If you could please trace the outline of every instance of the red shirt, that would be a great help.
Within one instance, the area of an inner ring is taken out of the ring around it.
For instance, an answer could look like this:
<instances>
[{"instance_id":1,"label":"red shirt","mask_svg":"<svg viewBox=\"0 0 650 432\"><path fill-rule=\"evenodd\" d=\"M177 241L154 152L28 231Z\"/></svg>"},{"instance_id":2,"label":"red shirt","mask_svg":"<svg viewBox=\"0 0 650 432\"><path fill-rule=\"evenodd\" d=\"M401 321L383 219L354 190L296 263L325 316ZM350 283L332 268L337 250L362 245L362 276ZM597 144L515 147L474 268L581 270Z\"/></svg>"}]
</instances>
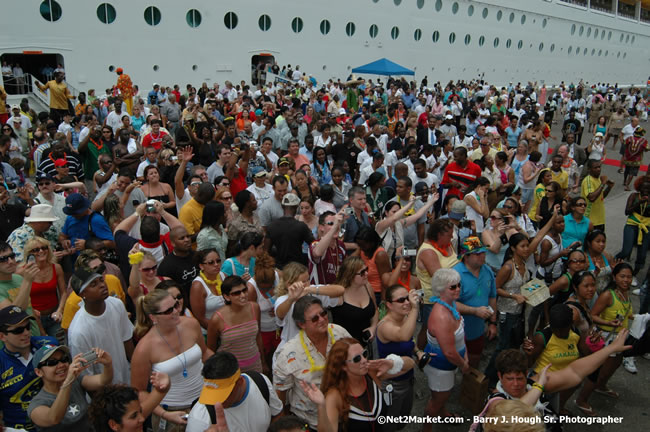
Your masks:
<instances>
[{"instance_id":1,"label":"red shirt","mask_svg":"<svg viewBox=\"0 0 650 432\"><path fill-rule=\"evenodd\" d=\"M319 240L315 240L309 247L308 254L309 266L310 282L317 285L322 284L333 284L336 280L338 271L346 255L345 245L342 241L337 239L337 244L334 250L328 247L324 255L319 258L312 257L313 249Z\"/></svg>"},{"instance_id":2,"label":"red shirt","mask_svg":"<svg viewBox=\"0 0 650 432\"><path fill-rule=\"evenodd\" d=\"M234 198L237 194L248 187L246 180L246 173L242 169L238 167L238 170L230 181L231 182L230 189L231 193Z\"/></svg>"},{"instance_id":3,"label":"red shirt","mask_svg":"<svg viewBox=\"0 0 650 432\"><path fill-rule=\"evenodd\" d=\"M476 164L468 160L466 168L463 168L455 161L448 164L443 176L442 184L448 184L453 182L457 182L465 186L468 186L474 183L482 174L480 167ZM462 200L464 197L464 193L459 189L455 187L448 188L448 193L458 195Z\"/></svg>"},{"instance_id":4,"label":"red shirt","mask_svg":"<svg viewBox=\"0 0 650 432\"><path fill-rule=\"evenodd\" d=\"M142 144L143 148L149 147L153 147L157 150L160 150L164 136L168 135L165 131L160 131L158 135L155 135L151 132L143 137Z\"/></svg>"}]
</instances>

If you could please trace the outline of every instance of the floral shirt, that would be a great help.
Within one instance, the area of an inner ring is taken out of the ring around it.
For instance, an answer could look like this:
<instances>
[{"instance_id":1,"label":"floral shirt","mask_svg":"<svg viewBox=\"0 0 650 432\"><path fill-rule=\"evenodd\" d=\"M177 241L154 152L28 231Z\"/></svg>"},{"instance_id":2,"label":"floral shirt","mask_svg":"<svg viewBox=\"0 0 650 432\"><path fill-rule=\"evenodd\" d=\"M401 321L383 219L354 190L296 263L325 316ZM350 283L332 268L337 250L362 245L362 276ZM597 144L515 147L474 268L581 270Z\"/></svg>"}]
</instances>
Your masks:
<instances>
[{"instance_id":1,"label":"floral shirt","mask_svg":"<svg viewBox=\"0 0 650 432\"><path fill-rule=\"evenodd\" d=\"M36 235L33 229L28 223L24 223L23 225L13 231L7 240L16 255L16 261L22 261L24 258L24 247L28 241L36 237ZM50 242L51 247L54 249L58 242L58 234L53 224L47 231L43 233L43 237Z\"/></svg>"},{"instance_id":2,"label":"floral shirt","mask_svg":"<svg viewBox=\"0 0 650 432\"><path fill-rule=\"evenodd\" d=\"M313 370L311 363L303 346L300 333L289 341L276 353L276 357L273 363L273 381L276 391L287 391L286 401L290 405L292 413L307 421L312 429L316 430L318 422L318 408L303 391L299 383L300 379L320 387L326 359L315 347L307 335L302 338L317 370ZM336 340L352 336L342 327L335 324L328 324L328 338L327 353Z\"/></svg>"}]
</instances>

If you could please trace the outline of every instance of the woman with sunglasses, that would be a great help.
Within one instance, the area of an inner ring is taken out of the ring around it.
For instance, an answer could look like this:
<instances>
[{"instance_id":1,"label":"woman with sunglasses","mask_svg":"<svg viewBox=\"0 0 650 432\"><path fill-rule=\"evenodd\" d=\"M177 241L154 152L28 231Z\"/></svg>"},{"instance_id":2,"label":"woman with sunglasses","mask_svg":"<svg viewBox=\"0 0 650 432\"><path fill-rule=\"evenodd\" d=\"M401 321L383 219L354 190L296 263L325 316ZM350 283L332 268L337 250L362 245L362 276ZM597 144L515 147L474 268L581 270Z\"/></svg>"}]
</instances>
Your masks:
<instances>
[{"instance_id":1,"label":"woman with sunglasses","mask_svg":"<svg viewBox=\"0 0 650 432\"><path fill-rule=\"evenodd\" d=\"M184 415L191 410L191 402L199 398L203 385L201 374L203 361L208 359L214 352L207 347L197 319L180 315L180 303L167 290L157 289L139 298L136 304L137 318L134 335L140 338L131 358L131 385L143 394L147 391L149 378L152 372L162 372L169 376L171 387L160 404L153 409L152 426L154 431L183 431L186 423ZM166 428L159 428L162 418L166 423Z\"/></svg>"},{"instance_id":2,"label":"woman with sunglasses","mask_svg":"<svg viewBox=\"0 0 650 432\"><path fill-rule=\"evenodd\" d=\"M585 243L585 239L588 233L594 230L593 225L588 218L584 216L586 209L586 199L582 197L574 197L569 200L567 208L568 213L565 213L565 229L563 235L563 247L567 247L571 244L575 242Z\"/></svg>"},{"instance_id":3,"label":"woman with sunglasses","mask_svg":"<svg viewBox=\"0 0 650 432\"><path fill-rule=\"evenodd\" d=\"M429 316L426 328L427 345L424 351L431 355L429 363L423 368L427 378L431 396L425 408L425 414L431 416L450 416L444 407L454 385L455 368L460 368L463 374L468 372L470 367L465 345L463 320L456 308L456 301L460 295L460 276L456 270L450 269L440 269L434 275L431 281L433 308Z\"/></svg>"},{"instance_id":4,"label":"woman with sunglasses","mask_svg":"<svg viewBox=\"0 0 650 432\"><path fill-rule=\"evenodd\" d=\"M225 218L226 226L233 218L232 209L232 205L234 201L233 195L229 187L221 187L218 188L214 198L214 200L223 204L225 213ZM225 182L229 179L224 178Z\"/></svg>"},{"instance_id":5,"label":"woman with sunglasses","mask_svg":"<svg viewBox=\"0 0 650 432\"><path fill-rule=\"evenodd\" d=\"M9 158L18 158L23 160L25 159L21 151L20 143L16 134L8 123L3 125L2 126L2 136L6 136L9 137L9 145L7 148L8 153L7 154Z\"/></svg>"},{"instance_id":6,"label":"woman with sunglasses","mask_svg":"<svg viewBox=\"0 0 650 432\"><path fill-rule=\"evenodd\" d=\"M491 211L486 229L482 232L481 237L483 243L487 245L486 262L496 275L503 264L505 254L508 247L508 240L514 235L518 233L521 229L515 221L514 216L510 215L506 209L497 209Z\"/></svg>"},{"instance_id":7,"label":"woman with sunglasses","mask_svg":"<svg viewBox=\"0 0 650 432\"><path fill-rule=\"evenodd\" d=\"M584 241L584 250L587 256L589 266L588 270L592 272L596 277L597 289L597 293L600 294L608 289L612 282L612 270L621 260L615 258L606 251L606 235L603 231L595 230L587 234Z\"/></svg>"},{"instance_id":8,"label":"woman with sunglasses","mask_svg":"<svg viewBox=\"0 0 650 432\"><path fill-rule=\"evenodd\" d=\"M88 393L98 391L112 382L113 376L112 360L109 353L97 348L92 348L97 358L91 362L86 361L81 353L71 359L69 347L61 346L45 345L35 352L32 359L35 374L42 379L43 386L38 394L33 397L27 411L28 415L38 430L55 432L70 430L90 430L90 421L88 417ZM80 375L91 363L100 363L103 367L101 374L93 375Z\"/></svg>"},{"instance_id":9,"label":"woman with sunglasses","mask_svg":"<svg viewBox=\"0 0 650 432\"><path fill-rule=\"evenodd\" d=\"M549 286L549 291L551 296L551 300L549 307L559 303L563 303L567 300L574 290L573 285L572 285L574 276L578 273L587 269L587 258L585 252L579 249L574 249L569 254L565 263L565 272Z\"/></svg>"},{"instance_id":10,"label":"woman with sunglasses","mask_svg":"<svg viewBox=\"0 0 650 432\"><path fill-rule=\"evenodd\" d=\"M375 296L371 294L368 279L368 268L359 256L351 256L344 260L338 272L336 284L345 287L345 292L339 299L338 305L331 310L334 323L346 328L352 337L361 342L363 348L367 347L370 341L374 336L378 320L378 310L375 301Z\"/></svg>"},{"instance_id":11,"label":"woman with sunglasses","mask_svg":"<svg viewBox=\"0 0 650 432\"><path fill-rule=\"evenodd\" d=\"M412 337L416 329L420 296L416 290L409 291L403 285L390 285L386 292L386 304L387 313L377 326L376 331L376 345L379 358L385 358L391 354L410 357L416 354L421 362L427 362L429 356L416 348ZM412 409L414 392L414 371L409 371L382 383L382 389L385 393L388 384L392 385L392 403L388 408L386 415L409 415ZM420 368L425 367L420 362ZM397 427L389 430L398 430Z\"/></svg>"},{"instance_id":12,"label":"woman with sunglasses","mask_svg":"<svg viewBox=\"0 0 650 432\"><path fill-rule=\"evenodd\" d=\"M195 266L200 269L199 276L194 279L191 286L189 298L190 306L195 318L198 320L202 328L203 333L207 335L207 330L210 319L213 316L214 312L225 305L221 290L222 280L226 277L220 271L222 259L216 249L211 248L200 250L194 255Z\"/></svg>"},{"instance_id":13,"label":"woman with sunglasses","mask_svg":"<svg viewBox=\"0 0 650 432\"><path fill-rule=\"evenodd\" d=\"M540 227L545 225L548 220L552 217L555 205L560 205L562 198L562 191L560 186L556 181L552 181L544 186L544 195L541 199L535 210L534 219L533 219Z\"/></svg>"},{"instance_id":14,"label":"woman with sunglasses","mask_svg":"<svg viewBox=\"0 0 650 432\"><path fill-rule=\"evenodd\" d=\"M532 221L525 212L523 212L522 206L520 200L520 196L518 196L518 192L514 191L512 196L505 199L502 206L509 214L513 216L517 224L530 239L535 236L537 231Z\"/></svg>"},{"instance_id":15,"label":"woman with sunglasses","mask_svg":"<svg viewBox=\"0 0 650 432\"><path fill-rule=\"evenodd\" d=\"M179 302L179 316L193 317L192 313L185 303L185 301L181 290L179 286L175 281L170 279L163 281L156 286L156 290L166 290L171 297L176 300Z\"/></svg>"},{"instance_id":16,"label":"woman with sunglasses","mask_svg":"<svg viewBox=\"0 0 650 432\"><path fill-rule=\"evenodd\" d=\"M200 229L196 240L197 244L197 250L202 250L211 248L216 250L220 257L225 257L226 250L228 245L228 235L225 229L226 223L225 208L224 204L220 202L211 201L206 203L203 212Z\"/></svg>"},{"instance_id":17,"label":"woman with sunglasses","mask_svg":"<svg viewBox=\"0 0 650 432\"><path fill-rule=\"evenodd\" d=\"M67 297L67 293L63 269L55 260L49 241L40 237L34 237L25 244L24 253L24 265L33 260L39 269L38 273L32 281L30 295L32 308L40 312L43 327L49 336L56 337L61 328L61 322Z\"/></svg>"},{"instance_id":18,"label":"woman with sunglasses","mask_svg":"<svg viewBox=\"0 0 650 432\"><path fill-rule=\"evenodd\" d=\"M395 267L392 272L387 286L399 285L405 288L409 292L412 290L420 290L422 286L420 280L411 274L412 265L414 258L413 256L405 255L403 247L396 250L395 261Z\"/></svg>"},{"instance_id":19,"label":"woman with sunglasses","mask_svg":"<svg viewBox=\"0 0 650 432\"><path fill-rule=\"evenodd\" d=\"M314 384L307 384L304 380L300 384L307 395L318 407L318 431L333 432L340 430L353 431L373 431L379 428L378 417L385 414L385 398L380 389L382 380L391 378L405 373L413 369L415 363L410 356L398 356L392 353L389 358L376 360L367 360L367 353L357 340L350 338L343 338L335 342L328 354L320 389Z\"/></svg>"},{"instance_id":20,"label":"woman with sunglasses","mask_svg":"<svg viewBox=\"0 0 650 432\"><path fill-rule=\"evenodd\" d=\"M248 300L248 291L245 280L238 276L227 276L221 286L225 306L216 311L209 321L207 337L207 346L216 351L226 351L232 353L238 360L240 368L243 372L254 371L270 375L270 368L263 356L264 348L260 331L260 309L258 304Z\"/></svg>"},{"instance_id":21,"label":"woman with sunglasses","mask_svg":"<svg viewBox=\"0 0 650 432\"><path fill-rule=\"evenodd\" d=\"M149 251L140 251L139 244L136 244L129 253L130 256L138 252L142 253L142 259L139 263L132 265L132 271L130 271L128 293L135 304L139 296L146 295L154 290L160 282L170 278L157 275L157 270L158 264L154 256Z\"/></svg>"}]
</instances>

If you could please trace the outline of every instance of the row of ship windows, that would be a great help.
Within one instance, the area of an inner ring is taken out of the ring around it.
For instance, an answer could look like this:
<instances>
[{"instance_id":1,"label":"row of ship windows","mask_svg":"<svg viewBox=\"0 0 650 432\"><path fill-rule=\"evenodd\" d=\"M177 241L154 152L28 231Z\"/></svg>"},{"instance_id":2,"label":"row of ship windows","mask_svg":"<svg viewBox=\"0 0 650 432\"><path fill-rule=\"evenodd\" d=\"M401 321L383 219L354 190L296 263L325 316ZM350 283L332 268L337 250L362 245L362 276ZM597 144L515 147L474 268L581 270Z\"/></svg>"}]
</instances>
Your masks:
<instances>
[{"instance_id":1,"label":"row of ship windows","mask_svg":"<svg viewBox=\"0 0 650 432\"><path fill-rule=\"evenodd\" d=\"M57 21L62 16L62 9L56 0L46 0L41 3L40 11L43 18L49 21ZM109 24L113 23L118 15L113 5L104 3L97 7L97 17L102 23ZM156 6L148 6L144 12L144 19L150 26L156 26L161 22L162 14ZM190 9L186 14L186 23L193 28L200 26L202 19L201 13L195 9ZM231 30L238 26L238 16L233 12L227 12L224 17L224 25ZM272 21L269 15L263 14L258 18L258 25L261 31L268 31L271 27ZM296 33L300 33L304 27L303 18L295 17L291 22L291 29ZM328 34L332 27L330 21L325 19L320 22L320 32L324 35ZM356 32L356 25L352 22L347 22L345 29L347 36L352 37ZM379 27L374 24L369 27L369 36L374 39L379 35ZM635 43L635 36L620 34L620 42ZM578 28L574 23L571 28L571 35L575 34L577 29L580 37L585 33L584 25ZM390 32L391 37L394 41L399 37L400 31L395 25ZM422 35L421 29L417 29L414 33L414 40L419 41ZM467 15L472 16L474 12L474 5L469 5ZM469 45L471 40L471 35L466 35L464 44ZM434 42L438 42L439 34L435 31L432 37ZM488 8L484 8L482 14L484 19L489 15ZM436 5L436 11L442 7L442 0L437 0ZM458 8L457 1L452 7L452 12L457 14ZM450 44L455 42L455 34L451 33L449 37ZM586 36L590 37L592 33L592 27L586 29ZM482 35L479 39L479 46L483 46L485 39ZM526 15L521 15L521 22L522 26L526 21ZM594 29L593 34L596 39L599 34L599 29ZM501 20L502 11L498 10L496 19ZM494 43L495 49L499 44L499 39L495 38ZM604 29L600 33L602 41L606 34ZM394 0L394 4L398 7L402 0ZM510 13L510 22L514 21L515 15ZM547 18L543 20L542 26L546 28ZM418 6L425 4L423 0L418 0ZM606 36L611 40L612 30ZM543 44L540 44L540 52L543 48ZM372 0L376 3L380 0Z\"/></svg>"}]
</instances>

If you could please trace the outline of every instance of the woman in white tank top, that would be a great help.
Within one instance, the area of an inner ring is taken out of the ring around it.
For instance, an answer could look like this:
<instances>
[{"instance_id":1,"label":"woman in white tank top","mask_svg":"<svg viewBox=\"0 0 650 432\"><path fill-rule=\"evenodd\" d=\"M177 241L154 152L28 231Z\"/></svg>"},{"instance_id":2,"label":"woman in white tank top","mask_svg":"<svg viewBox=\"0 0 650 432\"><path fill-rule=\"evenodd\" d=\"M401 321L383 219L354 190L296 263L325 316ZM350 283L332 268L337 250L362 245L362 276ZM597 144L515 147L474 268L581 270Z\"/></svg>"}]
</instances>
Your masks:
<instances>
[{"instance_id":1,"label":"woman in white tank top","mask_svg":"<svg viewBox=\"0 0 650 432\"><path fill-rule=\"evenodd\" d=\"M479 235L484 230L485 224L484 220L489 217L489 209L487 195L489 189L490 183L488 179L480 176L474 183L474 190L464 196L464 201L467 205L466 210L466 218L475 222L476 231Z\"/></svg>"}]
</instances>

